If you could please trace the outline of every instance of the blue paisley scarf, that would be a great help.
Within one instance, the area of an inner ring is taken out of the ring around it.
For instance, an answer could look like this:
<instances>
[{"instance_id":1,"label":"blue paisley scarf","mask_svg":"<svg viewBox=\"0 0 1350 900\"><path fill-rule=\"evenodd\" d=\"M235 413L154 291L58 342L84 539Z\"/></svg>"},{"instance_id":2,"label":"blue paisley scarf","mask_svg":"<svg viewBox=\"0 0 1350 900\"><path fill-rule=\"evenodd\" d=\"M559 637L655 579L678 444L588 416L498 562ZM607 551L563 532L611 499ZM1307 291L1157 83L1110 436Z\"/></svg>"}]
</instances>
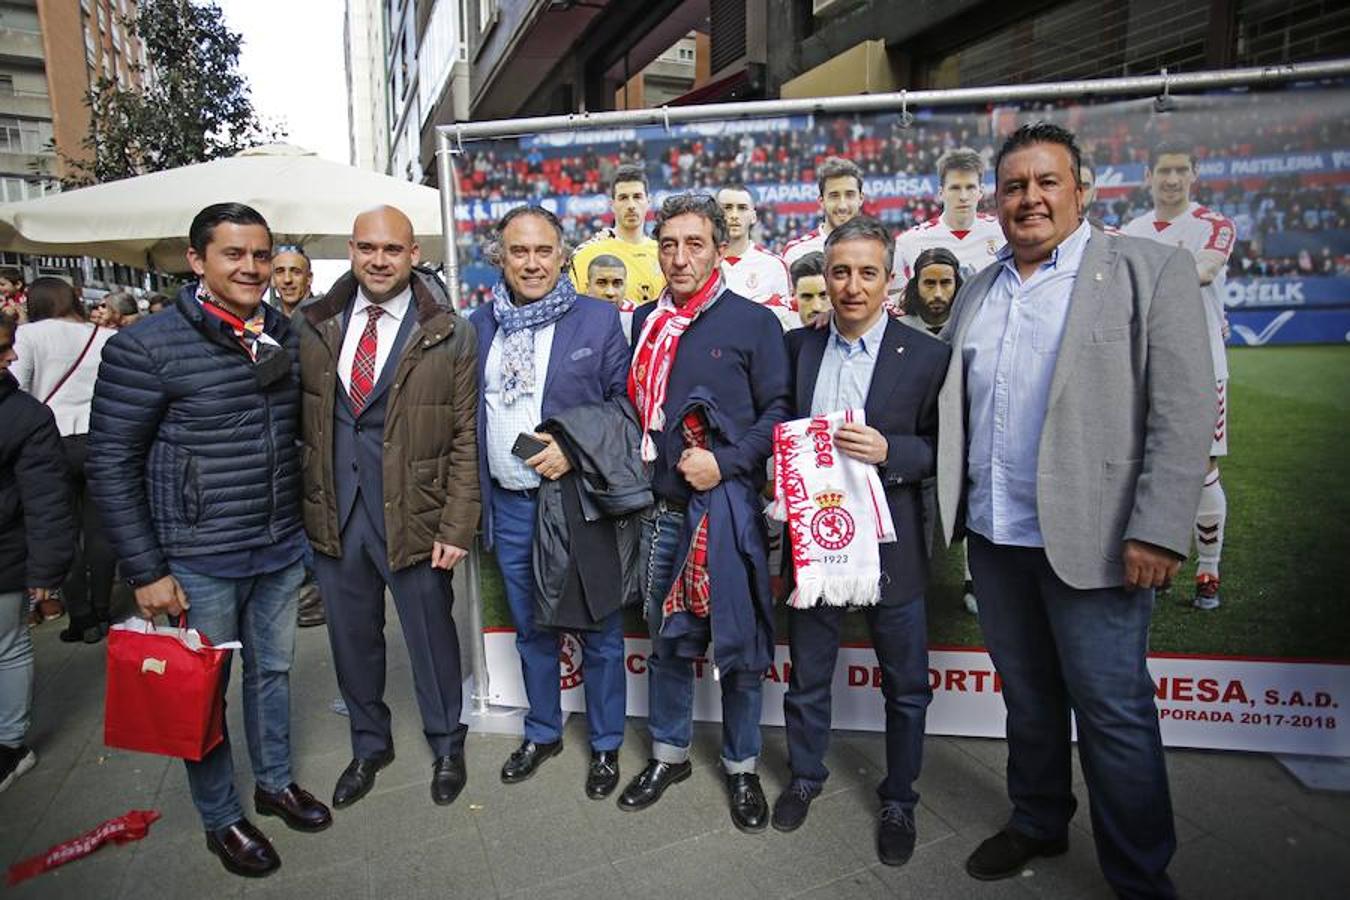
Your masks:
<instances>
[{"instance_id":1,"label":"blue paisley scarf","mask_svg":"<svg viewBox=\"0 0 1350 900\"><path fill-rule=\"evenodd\" d=\"M512 300L510 290L504 280L500 280L492 287L492 311L499 328L505 334L501 359L502 397L504 404L510 405L523 395L533 393L536 382L534 344L534 331L557 321L571 309L576 299L576 291L569 278L563 274L551 292L539 300L518 306Z\"/></svg>"}]
</instances>

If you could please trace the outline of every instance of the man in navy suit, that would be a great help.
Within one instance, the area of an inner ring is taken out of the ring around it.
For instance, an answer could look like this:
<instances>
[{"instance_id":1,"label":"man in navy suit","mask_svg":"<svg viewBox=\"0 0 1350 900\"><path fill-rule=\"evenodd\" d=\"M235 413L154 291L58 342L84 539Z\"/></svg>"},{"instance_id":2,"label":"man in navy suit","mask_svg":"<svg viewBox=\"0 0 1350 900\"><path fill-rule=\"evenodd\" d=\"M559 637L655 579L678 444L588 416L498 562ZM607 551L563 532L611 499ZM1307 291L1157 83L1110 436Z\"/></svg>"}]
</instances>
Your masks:
<instances>
[{"instance_id":1,"label":"man in navy suit","mask_svg":"<svg viewBox=\"0 0 1350 900\"><path fill-rule=\"evenodd\" d=\"M552 213L538 206L520 206L507 213L497 227L498 238L490 252L502 271L502 280L493 287L491 302L481 306L470 316L478 334L481 393L478 412L479 472L485 513L484 530L488 546L495 550L515 626L529 708L525 720L524 741L502 766L501 780L509 784L529 779L544 761L563 750L558 630L535 625L537 590L532 561L538 489L542 478L558 480L572 468L553 436L535 430L547 418L582 404L598 404L625 393L629 352L614 305L577 294L570 280L561 274L565 259L562 225ZM576 632L584 650L586 706L592 749L585 790L593 800L607 797L619 781L618 752L623 737L626 693L621 614L617 609L600 622L599 630ZM522 432L548 445L523 459L512 452Z\"/></svg>"},{"instance_id":2,"label":"man in navy suit","mask_svg":"<svg viewBox=\"0 0 1350 900\"><path fill-rule=\"evenodd\" d=\"M909 328L885 313L884 302L893 263L893 243L884 224L860 215L833 230L825 242L825 281L834 313L828 329L800 329L786 335L796 418L862 407L867 425L845 422L834 434L836 446L849 457L877 466L895 528L896 541L880 544L881 592L879 603L864 610L883 678L882 689L885 700L887 774L878 789L881 802L876 851L883 864L902 865L912 856L916 837L913 815L918 796L912 787L919 774L927 708L929 699L924 592L928 577L921 486L935 471L938 398L951 350L936 338ZM822 606L788 610L791 679L785 702L785 722L792 781L775 802L772 823L780 832L798 829L829 773L824 764L831 723L831 688L846 606Z\"/></svg>"}]
</instances>

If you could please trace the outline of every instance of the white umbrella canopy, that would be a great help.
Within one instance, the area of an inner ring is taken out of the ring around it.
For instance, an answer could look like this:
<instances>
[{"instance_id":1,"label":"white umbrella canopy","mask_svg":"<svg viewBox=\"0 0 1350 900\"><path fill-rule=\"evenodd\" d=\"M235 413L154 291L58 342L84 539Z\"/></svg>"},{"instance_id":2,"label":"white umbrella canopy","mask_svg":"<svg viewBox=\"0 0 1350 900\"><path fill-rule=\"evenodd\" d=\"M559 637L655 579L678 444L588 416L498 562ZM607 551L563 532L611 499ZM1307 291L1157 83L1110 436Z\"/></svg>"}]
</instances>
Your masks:
<instances>
[{"instance_id":1,"label":"white umbrella canopy","mask_svg":"<svg viewBox=\"0 0 1350 900\"><path fill-rule=\"evenodd\" d=\"M285 143L248 148L237 156L64 192L23 202L0 205L0 250L48 255L85 255L133 266L173 273L189 271L185 255L190 220L205 206L220 202L242 202L257 209L268 221L277 243L299 243L312 258L345 259L351 224L359 212L384 203L402 209L412 221L424 260L439 262L443 256L439 192L433 188L322 159L308 150Z\"/></svg>"}]
</instances>

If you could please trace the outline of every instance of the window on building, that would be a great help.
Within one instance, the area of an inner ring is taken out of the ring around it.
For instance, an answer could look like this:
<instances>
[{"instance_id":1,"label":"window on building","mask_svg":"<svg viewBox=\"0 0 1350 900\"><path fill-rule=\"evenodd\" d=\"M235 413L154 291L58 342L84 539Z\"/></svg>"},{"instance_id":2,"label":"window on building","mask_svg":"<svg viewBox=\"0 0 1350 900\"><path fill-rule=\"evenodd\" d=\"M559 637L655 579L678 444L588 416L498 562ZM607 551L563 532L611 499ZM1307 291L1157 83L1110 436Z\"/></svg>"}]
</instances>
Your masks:
<instances>
[{"instance_id":1,"label":"window on building","mask_svg":"<svg viewBox=\"0 0 1350 900\"><path fill-rule=\"evenodd\" d=\"M8 74L0 74L0 95L11 96L15 94L14 80L12 75Z\"/></svg>"},{"instance_id":2,"label":"window on building","mask_svg":"<svg viewBox=\"0 0 1350 900\"><path fill-rule=\"evenodd\" d=\"M107 12L106 8L99 4L96 9L99 29L102 32L106 32L108 27Z\"/></svg>"},{"instance_id":3,"label":"window on building","mask_svg":"<svg viewBox=\"0 0 1350 900\"><path fill-rule=\"evenodd\" d=\"M50 151L47 146L53 137L50 123L13 117L0 117L0 152L37 154Z\"/></svg>"}]
</instances>

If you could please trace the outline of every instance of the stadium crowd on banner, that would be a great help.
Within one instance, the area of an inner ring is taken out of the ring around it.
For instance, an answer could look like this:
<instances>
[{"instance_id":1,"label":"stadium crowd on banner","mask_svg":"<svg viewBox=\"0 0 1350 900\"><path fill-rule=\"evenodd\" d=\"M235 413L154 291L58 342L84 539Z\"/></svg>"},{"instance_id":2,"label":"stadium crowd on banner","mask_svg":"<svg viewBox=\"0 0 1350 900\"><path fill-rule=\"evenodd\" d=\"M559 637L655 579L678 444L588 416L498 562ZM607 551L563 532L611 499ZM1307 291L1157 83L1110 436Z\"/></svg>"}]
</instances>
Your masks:
<instances>
[{"instance_id":1,"label":"stadium crowd on banner","mask_svg":"<svg viewBox=\"0 0 1350 900\"><path fill-rule=\"evenodd\" d=\"M1269 255L1288 233L1338 235L1350 225L1343 189L1304 172L1245 178L1236 160L1323 153L1350 135L1344 120L1301 129L1297 108L1270 119L1248 99L1188 118L1195 140L1139 111L1140 129L1083 107L1050 108L1057 125L1028 110L928 116L792 117L749 130L522 138L465 155L456 241L472 273L470 311L451 310L446 286L421 260L411 220L390 205L362 212L351 225L350 271L317 297L304 247L275 244L264 216L240 202L200 210L186 235L194 280L141 319L87 311L68 282L0 270L9 315L0 317L0 525L0 792L38 762L27 736L34 672L28 627L69 614L66 642L125 642L146 630L110 621L113 567L133 586L138 613L189 624L216 645L239 641L253 810L306 833L329 828L334 813L291 773L289 686L295 627L325 624L353 750L331 793L337 811L360 803L395 756L385 692L385 589L398 609L430 759L430 801L450 806L467 783L460 654L449 573L480 540L500 567L528 704L523 739L497 773L505 785L522 783L562 750L561 633L583 646L589 755L578 789L636 813L697 773L690 760L695 685L708 658L721 702L720 773L731 823L745 833L802 828L826 781L832 692L845 612L859 612L874 647L887 736L872 842L882 864L910 861L930 683L925 599L935 538L966 546L965 607L978 617L1008 710L1010 820L965 859L970 877L996 881L1067 850L1075 807L1069 729L1072 705L1101 873L1120 895L1174 897L1167 869L1177 844L1146 647L1154 600L1195 547L1194 609L1216 611L1227 504L1218 467L1228 448L1223 280L1229 275L1350 275L1350 255L1310 248ZM236 792L230 738L219 721L196 755L181 752L208 848L233 874L267 876L281 861ZM622 783L618 756L627 717L623 611L640 608L650 630L647 764ZM765 681L785 614L792 667L783 708L790 779L771 805L758 778ZM623 291L645 278L644 303Z\"/></svg>"}]
</instances>

